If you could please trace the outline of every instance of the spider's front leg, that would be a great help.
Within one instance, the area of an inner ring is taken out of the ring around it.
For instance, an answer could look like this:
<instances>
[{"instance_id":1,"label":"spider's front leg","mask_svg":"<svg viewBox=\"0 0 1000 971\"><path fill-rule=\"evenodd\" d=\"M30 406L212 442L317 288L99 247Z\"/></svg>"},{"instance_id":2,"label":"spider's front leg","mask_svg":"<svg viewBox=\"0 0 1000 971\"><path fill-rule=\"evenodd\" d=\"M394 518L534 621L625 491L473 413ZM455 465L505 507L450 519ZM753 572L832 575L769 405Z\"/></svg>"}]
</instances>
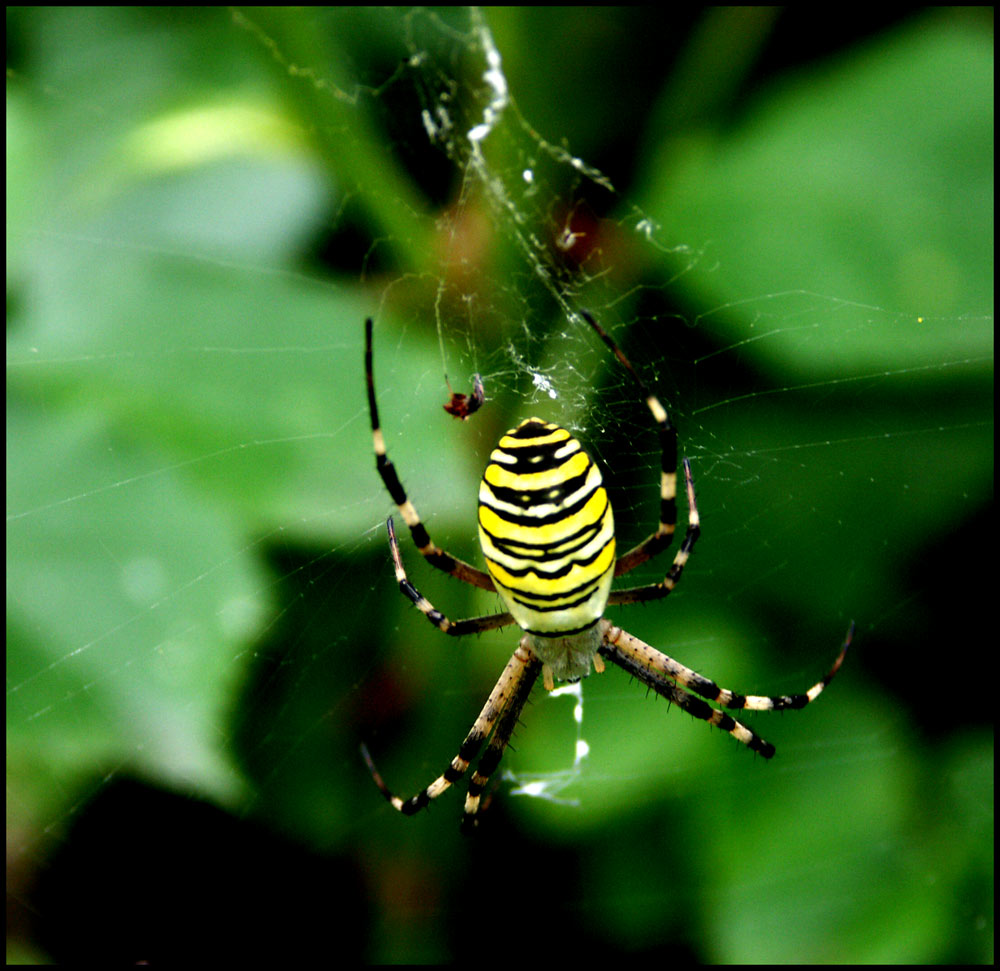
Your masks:
<instances>
[{"instance_id":1,"label":"spider's front leg","mask_svg":"<svg viewBox=\"0 0 1000 971\"><path fill-rule=\"evenodd\" d=\"M405 800L393 794L378 772L366 746L361 746L362 753L376 786L393 808L405 815L412 815L426 806L462 778L488 738L489 744L471 780L463 814L463 830L475 826L475 819L480 807L481 794L501 758L541 668L541 662L522 640L509 661L456 756L445 771L419 794Z\"/></svg>"},{"instance_id":2,"label":"spider's front leg","mask_svg":"<svg viewBox=\"0 0 1000 971\"><path fill-rule=\"evenodd\" d=\"M751 749L770 759L775 753L775 748L741 722L733 718L724 711L713 707L703 698L733 710L778 710L803 708L816 699L839 671L853 636L854 626L852 622L839 653L828 673L803 694L780 696L764 696L742 695L720 687L715 683L606 620L601 620L603 642L600 653L658 694L668 699L693 716L717 726Z\"/></svg>"}]
</instances>

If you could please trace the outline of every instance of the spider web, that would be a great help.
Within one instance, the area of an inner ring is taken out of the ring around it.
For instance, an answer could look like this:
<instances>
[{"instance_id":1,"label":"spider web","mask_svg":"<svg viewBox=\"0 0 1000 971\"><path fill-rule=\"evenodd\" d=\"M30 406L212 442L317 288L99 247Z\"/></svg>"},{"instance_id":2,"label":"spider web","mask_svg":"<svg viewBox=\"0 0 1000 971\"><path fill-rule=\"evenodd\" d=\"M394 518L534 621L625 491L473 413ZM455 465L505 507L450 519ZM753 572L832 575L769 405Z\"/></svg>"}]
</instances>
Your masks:
<instances>
[{"instance_id":1,"label":"spider web","mask_svg":"<svg viewBox=\"0 0 1000 971\"><path fill-rule=\"evenodd\" d=\"M807 712L750 721L780 753L767 767L720 734L657 703L615 669L571 689L575 704L537 692L493 785L487 825L529 847L596 876L587 884L540 877L569 925L600 910L602 948L682 946L703 960L982 960L991 944L992 738L975 705L935 698L943 648L976 642L983 594L977 560L992 501L992 169L988 58L975 23L932 14L803 76L778 72L729 118L662 75L617 108L635 120L635 145L604 140L602 52L610 24L643 33L641 20L575 10L572 64L547 13L463 10L234 10L192 14L87 9L17 13L8 90L8 880L15 947L73 948L66 911L33 887L60 870L82 827L128 783L210 804L358 868L382 937L356 945L367 960L445 960L455 955L476 852L454 847L462 785L418 820L401 820L379 801L356 752L365 737L389 785L409 796L447 766L516 642L510 629L454 644L423 623L395 591L383 522L394 510L373 469L362 369L362 319L375 317L375 376L389 452L436 542L474 563L476 484L498 435L532 413L571 429L605 470L622 549L655 527L659 457L654 426L636 387L578 316L586 308L604 325L670 410L695 475L704 533L679 590L662 604L611 611L612 620L732 689L773 694L803 691L825 672L851 619L857 643L838 682ZM433 573L404 545L409 578L451 618L498 610L496 598ZM441 410L452 391L469 393L478 373L488 400L466 423ZM603 839L633 826L645 836L637 850ZM633 69L646 79L658 52L638 44ZM147 825L169 829L174 814L154 804ZM867 930L893 915L878 951ZM663 563L637 570L635 584L661 577ZM965 952L943 941L951 933L979 942ZM272 887L300 886L299 874L280 873ZM867 875L898 866L876 892ZM132 880L99 855L92 868ZM153 882L170 883L142 852Z\"/></svg>"}]
</instances>

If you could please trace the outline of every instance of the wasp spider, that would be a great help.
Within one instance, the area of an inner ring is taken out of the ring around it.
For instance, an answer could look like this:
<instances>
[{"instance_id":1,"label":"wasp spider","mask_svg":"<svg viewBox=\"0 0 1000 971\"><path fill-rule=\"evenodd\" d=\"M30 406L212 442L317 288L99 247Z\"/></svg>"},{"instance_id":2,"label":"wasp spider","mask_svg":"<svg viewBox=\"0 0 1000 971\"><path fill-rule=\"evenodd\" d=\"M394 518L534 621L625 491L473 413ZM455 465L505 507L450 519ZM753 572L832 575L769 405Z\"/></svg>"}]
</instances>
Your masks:
<instances>
[{"instance_id":1,"label":"wasp spider","mask_svg":"<svg viewBox=\"0 0 1000 971\"><path fill-rule=\"evenodd\" d=\"M479 488L479 536L489 573L454 557L432 541L388 457L378 415L373 375L372 320L366 320L365 369L377 470L403 518L420 553L434 567L472 585L499 594L507 612L453 622L433 606L407 578L392 518L387 523L391 555L400 591L442 632L455 636L517 624L524 634L455 758L439 777L411 799L401 799L385 785L364 745L361 750L378 789L396 810L410 816L462 778L486 742L485 752L472 775L464 807L463 830L476 824L482 793L499 762L539 673L547 691L558 681L577 681L611 662L688 713L726 731L749 748L770 760L776 748L721 709L774 710L803 708L817 698L840 668L852 636L853 624L829 673L803 694L773 697L737 694L720 686L604 619L604 607L665 598L677 585L701 531L690 463L682 460L689 520L681 545L661 582L612 591L612 581L663 551L671 542L676 528L677 434L662 404L649 390L615 342L588 313L581 314L630 375L657 424L661 451L660 515L658 528L636 547L617 558L612 511L599 469L575 437L559 426L532 416L505 434L492 454Z\"/></svg>"}]
</instances>

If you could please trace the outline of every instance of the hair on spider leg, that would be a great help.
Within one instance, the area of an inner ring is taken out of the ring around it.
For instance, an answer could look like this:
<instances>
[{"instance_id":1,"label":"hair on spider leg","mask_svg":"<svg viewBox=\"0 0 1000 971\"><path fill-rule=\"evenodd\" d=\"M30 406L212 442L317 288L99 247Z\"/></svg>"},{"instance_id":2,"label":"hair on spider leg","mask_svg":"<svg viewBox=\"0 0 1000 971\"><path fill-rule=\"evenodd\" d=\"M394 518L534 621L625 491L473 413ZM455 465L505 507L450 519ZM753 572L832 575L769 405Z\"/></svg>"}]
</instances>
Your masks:
<instances>
[{"instance_id":1,"label":"hair on spider leg","mask_svg":"<svg viewBox=\"0 0 1000 971\"><path fill-rule=\"evenodd\" d=\"M481 820L487 816L503 781L503 776L499 778L495 777L491 778L488 788L481 798L477 812L472 815L463 814L460 824L460 833L464 836L471 836L481 832Z\"/></svg>"},{"instance_id":2,"label":"hair on spider leg","mask_svg":"<svg viewBox=\"0 0 1000 971\"><path fill-rule=\"evenodd\" d=\"M514 776L506 772L498 776L491 775L487 786L481 795L477 810L473 813L464 813L460 822L460 832L465 836L471 836L481 834L487 827L481 824L493 805L497 795L505 782L514 780ZM506 750L516 754L517 748L509 740L506 745ZM519 717L516 724L524 725ZM489 825L488 829L493 830L495 826ZM495 815L487 818L494 819Z\"/></svg>"}]
</instances>

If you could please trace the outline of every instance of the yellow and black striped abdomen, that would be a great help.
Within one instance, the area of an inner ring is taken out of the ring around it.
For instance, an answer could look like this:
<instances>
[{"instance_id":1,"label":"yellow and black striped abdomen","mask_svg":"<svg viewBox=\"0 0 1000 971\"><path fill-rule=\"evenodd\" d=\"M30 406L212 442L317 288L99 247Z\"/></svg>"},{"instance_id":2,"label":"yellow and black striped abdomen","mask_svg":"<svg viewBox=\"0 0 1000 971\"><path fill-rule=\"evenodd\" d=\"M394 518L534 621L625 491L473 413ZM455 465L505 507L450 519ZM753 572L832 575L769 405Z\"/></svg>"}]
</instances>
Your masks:
<instances>
[{"instance_id":1,"label":"yellow and black striped abdomen","mask_svg":"<svg viewBox=\"0 0 1000 971\"><path fill-rule=\"evenodd\" d=\"M614 573L615 549L613 515L599 470L577 440L559 426L531 417L502 437L484 474L479 493L479 535L490 575L514 619L525 631L546 637L570 635L589 628L603 615Z\"/></svg>"}]
</instances>

